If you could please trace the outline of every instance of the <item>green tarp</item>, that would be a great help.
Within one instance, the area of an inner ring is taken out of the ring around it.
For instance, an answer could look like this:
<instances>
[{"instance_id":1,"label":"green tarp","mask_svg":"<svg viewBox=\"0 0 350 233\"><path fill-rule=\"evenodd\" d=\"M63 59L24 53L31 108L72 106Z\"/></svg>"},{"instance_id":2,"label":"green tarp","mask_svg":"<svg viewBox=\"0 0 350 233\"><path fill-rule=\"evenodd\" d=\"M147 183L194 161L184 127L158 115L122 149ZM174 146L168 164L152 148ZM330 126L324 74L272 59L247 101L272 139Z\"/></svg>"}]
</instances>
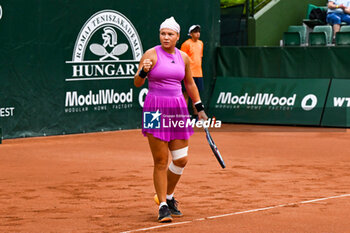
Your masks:
<instances>
[{"instance_id":1,"label":"green tarp","mask_svg":"<svg viewBox=\"0 0 350 233\"><path fill-rule=\"evenodd\" d=\"M336 78L345 79L350 78L350 68L349 61L350 47L220 47L218 49L217 76L230 77L252 77L279 78L283 77L290 78Z\"/></svg>"},{"instance_id":2,"label":"green tarp","mask_svg":"<svg viewBox=\"0 0 350 233\"><path fill-rule=\"evenodd\" d=\"M133 87L133 78L140 58L145 51L159 43L159 24L172 15L181 26L181 34L178 48L187 38L188 29L193 23L202 25L201 39L204 43L204 58L203 62L206 90L203 94L203 100L207 102L215 66L214 53L219 40L219 31L220 5L219 1L205 0L186 1L182 0L166 1L148 1L134 0L126 1L104 0L95 1L79 0L72 1L64 0L47 1L43 0L13 0L1 2L2 15L0 22L0 123L4 138L51 135L136 128L141 127L141 106L146 93L146 89Z\"/></svg>"},{"instance_id":3,"label":"green tarp","mask_svg":"<svg viewBox=\"0 0 350 233\"><path fill-rule=\"evenodd\" d=\"M350 68L349 61L350 47L331 46L327 47L218 47L217 75L223 77L217 79L210 106L211 112L219 119L229 122L261 123L276 124L287 124L346 127L350 126L349 108L350 98L349 94L350 86ZM250 96L254 96L258 93L272 93L277 97L290 97L291 93L284 93L286 89L300 96L315 96L307 101L317 100L317 104L313 110L308 112L302 112L300 99L296 100L298 112L292 111L269 111L261 106L232 104L218 105L217 101L221 92L229 93L233 96L244 96L246 92Z\"/></svg>"}]
</instances>

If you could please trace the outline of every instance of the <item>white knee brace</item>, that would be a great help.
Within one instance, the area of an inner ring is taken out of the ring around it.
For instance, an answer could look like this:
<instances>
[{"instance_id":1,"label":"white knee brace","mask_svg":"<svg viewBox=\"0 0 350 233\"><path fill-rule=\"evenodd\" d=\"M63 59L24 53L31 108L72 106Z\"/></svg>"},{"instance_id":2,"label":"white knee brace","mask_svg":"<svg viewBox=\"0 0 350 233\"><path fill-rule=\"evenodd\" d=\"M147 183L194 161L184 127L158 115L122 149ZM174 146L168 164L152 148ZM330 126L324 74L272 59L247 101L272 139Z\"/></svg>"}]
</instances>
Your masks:
<instances>
[{"instance_id":1,"label":"white knee brace","mask_svg":"<svg viewBox=\"0 0 350 233\"><path fill-rule=\"evenodd\" d=\"M187 156L188 152L188 146L177 150L171 151L172 159L174 161L184 157Z\"/></svg>"},{"instance_id":2,"label":"white knee brace","mask_svg":"<svg viewBox=\"0 0 350 233\"><path fill-rule=\"evenodd\" d=\"M184 168L177 166L172 162L174 161L172 161L169 166L169 170L173 173L178 175L182 175Z\"/></svg>"},{"instance_id":3,"label":"white knee brace","mask_svg":"<svg viewBox=\"0 0 350 233\"><path fill-rule=\"evenodd\" d=\"M172 162L174 161L182 158L187 156L188 151L188 147L185 147L180 149L172 151L171 150L172 160L174 160L170 163L169 168L169 170L175 174L180 175L182 175L184 168L182 167L177 166Z\"/></svg>"}]
</instances>

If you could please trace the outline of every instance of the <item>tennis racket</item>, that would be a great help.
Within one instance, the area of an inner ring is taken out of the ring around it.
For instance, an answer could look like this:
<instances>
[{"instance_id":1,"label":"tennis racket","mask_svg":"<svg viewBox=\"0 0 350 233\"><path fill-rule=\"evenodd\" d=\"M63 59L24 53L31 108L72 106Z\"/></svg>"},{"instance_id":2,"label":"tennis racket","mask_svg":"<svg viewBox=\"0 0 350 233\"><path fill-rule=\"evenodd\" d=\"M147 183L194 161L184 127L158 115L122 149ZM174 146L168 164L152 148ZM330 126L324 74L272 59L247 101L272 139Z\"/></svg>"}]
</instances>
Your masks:
<instances>
[{"instance_id":1,"label":"tennis racket","mask_svg":"<svg viewBox=\"0 0 350 233\"><path fill-rule=\"evenodd\" d=\"M211 148L211 149L220 165L221 165L222 168L225 168L226 166L222 157L217 147L212 138L208 129L209 128L204 127L204 128L206 135L207 140Z\"/></svg>"}]
</instances>

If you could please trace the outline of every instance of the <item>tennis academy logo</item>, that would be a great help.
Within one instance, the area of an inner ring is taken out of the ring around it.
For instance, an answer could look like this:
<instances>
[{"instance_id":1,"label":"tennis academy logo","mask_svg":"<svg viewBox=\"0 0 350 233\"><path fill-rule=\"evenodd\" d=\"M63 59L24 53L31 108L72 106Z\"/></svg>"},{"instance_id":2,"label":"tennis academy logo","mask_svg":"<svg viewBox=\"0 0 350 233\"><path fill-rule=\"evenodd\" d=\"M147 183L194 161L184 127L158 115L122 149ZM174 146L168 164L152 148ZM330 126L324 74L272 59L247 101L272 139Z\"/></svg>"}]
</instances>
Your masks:
<instances>
[{"instance_id":1,"label":"tennis academy logo","mask_svg":"<svg viewBox=\"0 0 350 233\"><path fill-rule=\"evenodd\" d=\"M70 75L64 80L71 81L103 80L110 79L132 79L138 68L138 64L143 54L142 43L136 30L132 23L122 13L112 10L103 10L90 17L82 28L77 38L73 52L72 61L66 61L70 66Z\"/></svg>"},{"instance_id":2,"label":"tennis academy logo","mask_svg":"<svg viewBox=\"0 0 350 233\"><path fill-rule=\"evenodd\" d=\"M112 10L103 10L96 13L89 18L81 29L77 37L74 48L71 61L66 61L66 75L65 79L66 83L65 113L94 111L121 110L133 108L133 90L130 86L130 79L133 79L138 69L138 65L143 53L142 43L134 26L124 15L119 12ZM117 85L112 81L117 79Z\"/></svg>"}]
</instances>

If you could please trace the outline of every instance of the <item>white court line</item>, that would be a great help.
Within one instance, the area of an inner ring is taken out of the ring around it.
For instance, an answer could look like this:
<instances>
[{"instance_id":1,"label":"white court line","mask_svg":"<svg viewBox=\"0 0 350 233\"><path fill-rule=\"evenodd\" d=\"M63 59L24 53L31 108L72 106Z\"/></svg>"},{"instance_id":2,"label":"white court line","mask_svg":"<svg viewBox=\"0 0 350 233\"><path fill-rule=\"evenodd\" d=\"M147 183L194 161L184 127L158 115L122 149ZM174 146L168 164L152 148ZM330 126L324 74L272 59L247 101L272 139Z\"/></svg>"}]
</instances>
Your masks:
<instances>
[{"instance_id":1,"label":"white court line","mask_svg":"<svg viewBox=\"0 0 350 233\"><path fill-rule=\"evenodd\" d=\"M176 225L182 225L195 222L196 221L204 221L204 220L220 218L229 216L242 214L255 212L273 209L283 207L291 206L299 204L303 204L312 203L325 200L332 199L347 197L350 197L350 194L344 194L342 195L334 196L316 199L298 202L295 203L283 204L267 207L255 209L244 211L236 212L220 215L207 217L205 218L201 218L189 221L180 222L161 225L145 228L137 229L128 231L120 232L123 233L128 233L144 231L161 228L163 228Z\"/></svg>"},{"instance_id":2,"label":"white court line","mask_svg":"<svg viewBox=\"0 0 350 233\"><path fill-rule=\"evenodd\" d=\"M187 221L183 222L171 223L169 224L161 225L145 228L134 230L123 232L120 233L128 233L133 232L144 231L154 229L166 227L171 226L185 224L193 222L194 221Z\"/></svg>"}]
</instances>

